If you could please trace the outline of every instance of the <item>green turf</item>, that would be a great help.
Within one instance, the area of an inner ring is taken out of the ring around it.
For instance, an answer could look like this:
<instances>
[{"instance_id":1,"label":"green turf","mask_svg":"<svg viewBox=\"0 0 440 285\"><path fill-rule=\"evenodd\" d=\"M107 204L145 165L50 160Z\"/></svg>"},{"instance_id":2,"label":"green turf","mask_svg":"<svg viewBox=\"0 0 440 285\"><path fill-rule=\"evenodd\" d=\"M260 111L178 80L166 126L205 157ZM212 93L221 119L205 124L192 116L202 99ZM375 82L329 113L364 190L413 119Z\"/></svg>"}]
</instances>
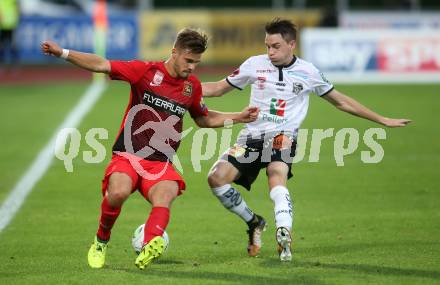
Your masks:
<instances>
[{"instance_id":1,"label":"green turf","mask_svg":"<svg viewBox=\"0 0 440 285\"><path fill-rule=\"evenodd\" d=\"M368 149L361 140L358 150L345 158L345 167L337 167L333 157L333 139L324 139L319 162L313 163L305 159L294 166L294 178L288 183L295 202L295 254L293 263L282 264L276 259L272 203L269 198L264 172L258 179L251 193L242 192L245 199L254 210L267 218L270 226L263 237L264 245L260 258L247 258L245 226L235 215L226 212L207 189L206 174L215 159L203 162L201 173L193 173L190 158L192 136L184 140L179 151L188 188L187 192L174 203L169 228L170 244L167 254L142 272L134 267L135 256L130 247L130 237L135 228L144 221L151 207L137 194L133 195L126 204L114 229L105 269L93 271L87 267L86 255L97 226L100 198L100 182L106 164L110 157L100 164L85 164L80 156L74 160L74 173L66 173L61 161L56 161L42 180L37 185L11 224L0 235L0 284L363 284L440 284L440 215L438 209L440 198L437 179L440 162L440 146L436 140L438 136L438 85L394 85L384 86L368 85L364 86L338 86L339 90L351 95L373 109L388 116L407 117L415 121L407 128L387 129L387 140L381 141L385 154L383 161L377 164L364 164L360 159L360 152ZM11 187L33 158L32 154L44 145L65 112L74 106L76 95L61 94L58 88L39 86L26 90L26 87L7 89L21 97L31 92L38 92L40 99L31 102L46 110L38 117L43 117L40 128L43 132L33 132L30 145L26 140L28 134L15 131L17 126L27 126L30 117L19 116L14 126L2 124L2 133L8 133L12 141L7 143L2 140L2 157L18 157L12 170L7 162L1 160L2 196ZM91 128L103 127L109 130L109 139L104 141L108 151L118 129L128 98L128 86L122 83L111 83L110 88L82 124L80 130L83 135ZM367 128L379 126L338 111L320 98L312 97L309 114L302 128L339 129L349 127L358 129L362 135ZM222 110L239 110L247 104L248 96L245 92L236 92L225 97L205 100L211 108ZM0 96L3 121L14 113L3 102L22 101L5 95L5 87L0 87ZM16 152L20 149L26 150L26 159ZM90 149L83 141L81 152ZM186 118L186 128L191 125L190 119ZM82 87L73 92L81 93ZM307 148L310 144L310 133Z\"/></svg>"},{"instance_id":2,"label":"green turf","mask_svg":"<svg viewBox=\"0 0 440 285\"><path fill-rule=\"evenodd\" d=\"M0 183L0 201L2 201L8 191L12 188L24 171L30 164L38 153L48 141L73 105L77 102L84 91L87 84L63 83L57 84L56 83L49 85L38 85L34 86L26 85L21 86L13 85L6 85L0 86L0 106L1 110L0 115L1 126L0 153L0 168L2 173Z\"/></svg>"}]
</instances>

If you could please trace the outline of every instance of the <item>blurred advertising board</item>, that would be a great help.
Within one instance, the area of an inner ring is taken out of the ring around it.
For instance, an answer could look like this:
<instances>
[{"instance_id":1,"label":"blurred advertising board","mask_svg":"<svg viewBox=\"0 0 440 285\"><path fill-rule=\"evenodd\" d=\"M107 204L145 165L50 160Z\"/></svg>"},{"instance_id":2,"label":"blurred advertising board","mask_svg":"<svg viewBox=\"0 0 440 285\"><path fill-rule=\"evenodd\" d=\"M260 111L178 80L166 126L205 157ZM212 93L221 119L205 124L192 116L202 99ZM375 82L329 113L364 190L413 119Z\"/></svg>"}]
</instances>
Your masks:
<instances>
[{"instance_id":1,"label":"blurred advertising board","mask_svg":"<svg viewBox=\"0 0 440 285\"><path fill-rule=\"evenodd\" d=\"M78 16L49 17L35 16L24 16L20 19L20 23L16 33L17 44L19 49L20 57L21 62L30 63L40 63L49 62L55 60L43 55L40 50L40 43L45 40L51 40L56 41L61 47L78 50L84 52L93 52L94 38L94 31L92 17L85 15ZM138 56L138 26L136 14L125 14L123 15L114 15L109 17L109 28L107 34L107 58L116 59L132 59Z\"/></svg>"},{"instance_id":2,"label":"blurred advertising board","mask_svg":"<svg viewBox=\"0 0 440 285\"><path fill-rule=\"evenodd\" d=\"M175 10L157 11L143 13L140 20L140 58L151 60L163 60L169 56L177 32L185 27L201 28L210 36L209 47L203 57L203 63L237 64L253 55L265 53L264 36L264 25L275 17L280 17L290 19L300 28L308 26L316 26L321 18L319 11L293 11L285 10L281 11L267 10L199 10L195 11Z\"/></svg>"},{"instance_id":3,"label":"blurred advertising board","mask_svg":"<svg viewBox=\"0 0 440 285\"><path fill-rule=\"evenodd\" d=\"M361 31L350 29L304 29L301 36L301 49L303 58L314 63L330 80L349 83L376 82L440 82L440 33L435 30L389 30Z\"/></svg>"},{"instance_id":4,"label":"blurred advertising board","mask_svg":"<svg viewBox=\"0 0 440 285\"><path fill-rule=\"evenodd\" d=\"M341 13L339 16L339 25L344 28L365 29L440 29L440 12L393 12L389 11L385 12L362 12L358 11L356 12L347 11Z\"/></svg>"}]
</instances>

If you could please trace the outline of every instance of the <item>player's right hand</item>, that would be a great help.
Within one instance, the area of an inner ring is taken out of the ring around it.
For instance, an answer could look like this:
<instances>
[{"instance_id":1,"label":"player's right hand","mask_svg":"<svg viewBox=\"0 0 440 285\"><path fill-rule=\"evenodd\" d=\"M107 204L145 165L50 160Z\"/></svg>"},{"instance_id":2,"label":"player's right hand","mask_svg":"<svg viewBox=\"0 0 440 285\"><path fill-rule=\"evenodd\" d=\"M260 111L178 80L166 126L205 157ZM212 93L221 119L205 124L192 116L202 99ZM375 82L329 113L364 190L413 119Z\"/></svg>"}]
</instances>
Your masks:
<instances>
[{"instance_id":1,"label":"player's right hand","mask_svg":"<svg viewBox=\"0 0 440 285\"><path fill-rule=\"evenodd\" d=\"M258 117L259 111L260 111L258 107L252 106L248 106L247 108L246 106L240 114L240 122L245 123L249 123L255 121Z\"/></svg>"},{"instance_id":2,"label":"player's right hand","mask_svg":"<svg viewBox=\"0 0 440 285\"><path fill-rule=\"evenodd\" d=\"M60 57L62 53L63 49L54 42L50 41L45 41L41 43L41 51L46 55L50 55L58 57Z\"/></svg>"}]
</instances>

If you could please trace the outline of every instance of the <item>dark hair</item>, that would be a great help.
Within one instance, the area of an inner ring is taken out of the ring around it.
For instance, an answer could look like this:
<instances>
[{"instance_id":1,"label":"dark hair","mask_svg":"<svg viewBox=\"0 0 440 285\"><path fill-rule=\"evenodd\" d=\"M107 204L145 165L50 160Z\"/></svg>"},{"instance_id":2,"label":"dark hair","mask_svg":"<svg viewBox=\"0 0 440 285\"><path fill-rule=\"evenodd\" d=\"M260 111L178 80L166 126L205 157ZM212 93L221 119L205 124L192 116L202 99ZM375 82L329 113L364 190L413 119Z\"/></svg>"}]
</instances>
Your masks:
<instances>
[{"instance_id":1,"label":"dark hair","mask_svg":"<svg viewBox=\"0 0 440 285\"><path fill-rule=\"evenodd\" d=\"M276 18L275 18L270 22L269 22L265 25L265 29L266 33L270 35L277 34L281 34L281 35L286 42L288 42L292 40L296 40L297 31L296 26L292 21L284 19Z\"/></svg>"},{"instance_id":2,"label":"dark hair","mask_svg":"<svg viewBox=\"0 0 440 285\"><path fill-rule=\"evenodd\" d=\"M193 53L197 54L201 54L207 49L208 37L205 33L197 29L185 28L178 32L176 40L174 44L174 48L187 49Z\"/></svg>"}]
</instances>

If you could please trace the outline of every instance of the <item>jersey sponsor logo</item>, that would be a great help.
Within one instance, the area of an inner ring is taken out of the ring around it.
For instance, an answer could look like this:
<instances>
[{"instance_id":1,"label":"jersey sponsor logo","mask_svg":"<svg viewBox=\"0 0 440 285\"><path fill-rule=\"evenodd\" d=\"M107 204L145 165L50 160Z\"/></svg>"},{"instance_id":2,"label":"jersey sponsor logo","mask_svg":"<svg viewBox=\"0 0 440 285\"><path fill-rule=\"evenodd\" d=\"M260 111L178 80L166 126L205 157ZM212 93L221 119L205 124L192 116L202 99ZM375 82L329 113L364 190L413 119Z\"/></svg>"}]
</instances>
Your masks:
<instances>
[{"instance_id":1,"label":"jersey sponsor logo","mask_svg":"<svg viewBox=\"0 0 440 285\"><path fill-rule=\"evenodd\" d=\"M257 88L261 90L265 89L265 87L266 77L257 77Z\"/></svg>"},{"instance_id":2,"label":"jersey sponsor logo","mask_svg":"<svg viewBox=\"0 0 440 285\"><path fill-rule=\"evenodd\" d=\"M278 71L274 69L260 69L258 70L257 68L256 73L274 73Z\"/></svg>"},{"instance_id":3,"label":"jersey sponsor logo","mask_svg":"<svg viewBox=\"0 0 440 285\"><path fill-rule=\"evenodd\" d=\"M304 88L302 83L300 83L294 82L293 85L293 94L294 92L297 96Z\"/></svg>"},{"instance_id":4,"label":"jersey sponsor logo","mask_svg":"<svg viewBox=\"0 0 440 285\"><path fill-rule=\"evenodd\" d=\"M181 117L185 114L186 110L187 109L183 107L176 103L167 100L158 96L157 96L150 94L146 91L144 93L143 99L143 103L156 109L162 111Z\"/></svg>"},{"instance_id":5,"label":"jersey sponsor logo","mask_svg":"<svg viewBox=\"0 0 440 285\"><path fill-rule=\"evenodd\" d=\"M229 77L233 77L237 76L240 72L240 71L241 70L237 69L233 71L232 74L229 75Z\"/></svg>"},{"instance_id":6,"label":"jersey sponsor logo","mask_svg":"<svg viewBox=\"0 0 440 285\"><path fill-rule=\"evenodd\" d=\"M260 113L259 118L260 118L264 121L265 121L277 124L283 124L287 122L287 119L276 115L265 113Z\"/></svg>"},{"instance_id":7,"label":"jersey sponsor logo","mask_svg":"<svg viewBox=\"0 0 440 285\"><path fill-rule=\"evenodd\" d=\"M284 112L286 107L286 101L281 99L273 98L271 99L270 110L270 114L275 115L282 117L284 116Z\"/></svg>"},{"instance_id":8,"label":"jersey sponsor logo","mask_svg":"<svg viewBox=\"0 0 440 285\"><path fill-rule=\"evenodd\" d=\"M160 72L162 71L157 70L154 76L152 81L150 82L150 86L160 86L162 82L164 77L164 73Z\"/></svg>"},{"instance_id":9,"label":"jersey sponsor logo","mask_svg":"<svg viewBox=\"0 0 440 285\"><path fill-rule=\"evenodd\" d=\"M192 95L192 89L193 91L192 84L190 81L185 81L184 84L182 92L183 95L189 97Z\"/></svg>"}]
</instances>

